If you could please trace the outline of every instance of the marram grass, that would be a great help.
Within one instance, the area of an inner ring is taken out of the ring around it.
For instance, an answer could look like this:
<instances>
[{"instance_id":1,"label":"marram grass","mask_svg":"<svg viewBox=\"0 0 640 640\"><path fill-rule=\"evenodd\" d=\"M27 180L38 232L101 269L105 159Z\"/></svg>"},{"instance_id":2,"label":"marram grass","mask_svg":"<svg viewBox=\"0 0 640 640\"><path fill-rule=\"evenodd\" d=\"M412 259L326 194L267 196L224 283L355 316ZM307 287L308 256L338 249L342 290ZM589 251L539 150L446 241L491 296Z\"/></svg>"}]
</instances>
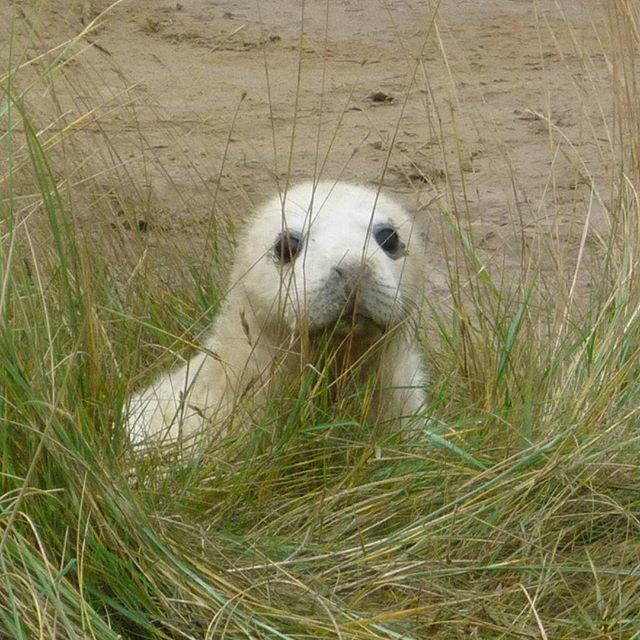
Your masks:
<instances>
[{"instance_id":1,"label":"marram grass","mask_svg":"<svg viewBox=\"0 0 640 640\"><path fill-rule=\"evenodd\" d=\"M424 435L408 442L360 419L357 409L367 392L336 411L327 389L312 376L282 394L260 420L187 462L171 449L144 457L131 454L118 418L128 391L171 362L151 344L182 352L204 326L220 295L215 279L195 278L182 296L172 295L142 271L124 284L106 255L90 250L74 226L67 195L70 188L10 77L4 78L0 144L7 152L1 175L0 318L0 638L172 638L340 638L345 639L640 638L640 278L640 208L631 176L620 173L611 236L586 301L551 304L546 288L535 276L507 289L494 278L461 228L457 235L467 263L478 274L470 290L462 291L459 274L451 273L451 310L430 310L437 337L426 340L432 377L430 409L416 420ZM36 215L47 221L46 246L37 245L23 220Z\"/></svg>"}]
</instances>

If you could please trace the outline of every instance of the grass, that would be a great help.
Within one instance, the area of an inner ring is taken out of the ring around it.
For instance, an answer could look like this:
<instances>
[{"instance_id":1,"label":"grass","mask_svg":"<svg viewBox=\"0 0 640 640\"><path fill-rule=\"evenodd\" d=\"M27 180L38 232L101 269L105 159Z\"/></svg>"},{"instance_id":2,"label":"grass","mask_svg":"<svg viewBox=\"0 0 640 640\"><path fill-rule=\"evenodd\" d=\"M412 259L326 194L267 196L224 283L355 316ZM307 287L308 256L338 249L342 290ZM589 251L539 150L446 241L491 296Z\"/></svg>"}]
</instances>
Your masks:
<instances>
[{"instance_id":1,"label":"grass","mask_svg":"<svg viewBox=\"0 0 640 640\"><path fill-rule=\"evenodd\" d=\"M617 142L610 151L617 161L608 213L611 224L587 297L574 296L571 282L554 287L534 270L508 286L485 263L462 219L445 210L457 240L458 266L449 273L451 309L430 311L437 333L429 352L432 380L429 430L423 441L404 443L359 421L356 413L332 411L325 389L309 387L283 407L276 404L263 422L186 463L169 451L143 460L132 456L119 423L120 407L147 367L162 370L172 359L148 344L182 352L214 314L220 294L218 276L193 275L172 291L159 284L155 273L140 267L125 283L109 250L97 250L76 227L71 197L96 170L65 171L73 147L37 125L18 58L2 81L1 121L0 368L0 638L341 638L345 639L508 638L640 638L640 432L640 278L640 205L636 191L638 130L632 56L640 53L640 16L633 2L617 1L609 16L621 50L614 54ZM82 117L64 128L70 141L86 120ZM27 222L39 215L47 229L34 233ZM224 232L212 223L212 247ZM110 202L94 183L97 202ZM53 74L62 58L45 71Z\"/></svg>"}]
</instances>

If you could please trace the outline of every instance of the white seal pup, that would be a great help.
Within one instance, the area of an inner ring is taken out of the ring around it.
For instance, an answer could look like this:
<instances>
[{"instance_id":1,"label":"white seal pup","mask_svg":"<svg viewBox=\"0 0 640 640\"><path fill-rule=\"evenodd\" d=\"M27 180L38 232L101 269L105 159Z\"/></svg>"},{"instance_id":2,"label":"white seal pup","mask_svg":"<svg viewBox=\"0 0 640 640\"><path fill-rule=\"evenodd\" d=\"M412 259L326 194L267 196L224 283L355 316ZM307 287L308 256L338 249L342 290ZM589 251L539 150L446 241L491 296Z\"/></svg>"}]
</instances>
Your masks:
<instances>
[{"instance_id":1,"label":"white seal pup","mask_svg":"<svg viewBox=\"0 0 640 640\"><path fill-rule=\"evenodd\" d=\"M424 373L417 335L417 316L423 289L424 272L418 235L413 233L412 219L399 204L372 189L339 182L302 183L262 206L241 233L227 296L201 350L183 365L163 376L129 400L126 426L133 443L181 439L207 429L223 433L234 420L242 421L242 408L264 401L273 390L273 382L300 374L304 366L318 366L314 359L320 344L324 350L323 362L330 361L334 379L350 376L355 364L359 379L375 377L375 397L367 416L377 420L393 420L400 424L414 415L425 402Z\"/></svg>"}]
</instances>

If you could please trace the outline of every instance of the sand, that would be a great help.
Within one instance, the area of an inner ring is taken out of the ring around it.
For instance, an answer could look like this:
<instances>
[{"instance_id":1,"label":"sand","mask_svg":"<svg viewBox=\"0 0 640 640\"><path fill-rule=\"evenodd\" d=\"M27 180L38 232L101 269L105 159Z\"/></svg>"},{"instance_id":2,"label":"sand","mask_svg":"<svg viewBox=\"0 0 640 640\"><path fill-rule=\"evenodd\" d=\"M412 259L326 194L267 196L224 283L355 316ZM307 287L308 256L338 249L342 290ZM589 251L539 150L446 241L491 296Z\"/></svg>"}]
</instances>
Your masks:
<instances>
[{"instance_id":1,"label":"sand","mask_svg":"<svg viewBox=\"0 0 640 640\"><path fill-rule=\"evenodd\" d=\"M315 176L381 185L415 211L429 246L425 272L444 299L447 295L446 272L455 251L443 241L451 220L458 220L471 234L491 270L521 275L521 257L535 255L536 269L571 280L582 237L588 254L606 232L613 110L606 13L596 0L443 0L439 3L420 0L332 0L239 2L232 0L124 0L105 14L78 41L66 67L31 102L37 124L57 132L72 122L74 153L90 166L103 194L100 207L79 192L69 196L79 228L91 239L117 245L116 259L132 267L144 256L163 278L201 263L212 249L205 239L212 224L225 229L251 212L255 204L288 184ZM7 70L9 24L13 24L14 40L35 56L82 32L109 4L101 1L32 3L0 1L3 70ZM580 271L578 282L588 288L588 276ZM59 119L52 127L52 104Z\"/></svg>"}]
</instances>

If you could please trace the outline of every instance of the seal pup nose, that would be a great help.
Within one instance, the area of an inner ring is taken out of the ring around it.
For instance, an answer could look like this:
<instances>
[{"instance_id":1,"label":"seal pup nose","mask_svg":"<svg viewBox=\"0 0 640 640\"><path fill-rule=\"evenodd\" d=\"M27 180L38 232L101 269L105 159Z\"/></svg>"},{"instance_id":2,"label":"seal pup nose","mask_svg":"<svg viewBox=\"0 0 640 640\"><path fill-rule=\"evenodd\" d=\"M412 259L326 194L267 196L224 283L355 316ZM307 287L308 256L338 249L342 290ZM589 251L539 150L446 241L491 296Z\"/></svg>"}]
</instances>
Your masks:
<instances>
[{"instance_id":1,"label":"seal pup nose","mask_svg":"<svg viewBox=\"0 0 640 640\"><path fill-rule=\"evenodd\" d=\"M369 270L365 262L364 261L341 262L333 267L333 274L336 290L340 292L339 295L343 300L342 314L354 314L359 306L360 292L361 288L365 285Z\"/></svg>"},{"instance_id":2,"label":"seal pup nose","mask_svg":"<svg viewBox=\"0 0 640 640\"><path fill-rule=\"evenodd\" d=\"M356 261L342 261L332 267L333 273L348 284L357 285L362 278L366 275L369 270L368 264L362 260L358 260Z\"/></svg>"}]
</instances>

